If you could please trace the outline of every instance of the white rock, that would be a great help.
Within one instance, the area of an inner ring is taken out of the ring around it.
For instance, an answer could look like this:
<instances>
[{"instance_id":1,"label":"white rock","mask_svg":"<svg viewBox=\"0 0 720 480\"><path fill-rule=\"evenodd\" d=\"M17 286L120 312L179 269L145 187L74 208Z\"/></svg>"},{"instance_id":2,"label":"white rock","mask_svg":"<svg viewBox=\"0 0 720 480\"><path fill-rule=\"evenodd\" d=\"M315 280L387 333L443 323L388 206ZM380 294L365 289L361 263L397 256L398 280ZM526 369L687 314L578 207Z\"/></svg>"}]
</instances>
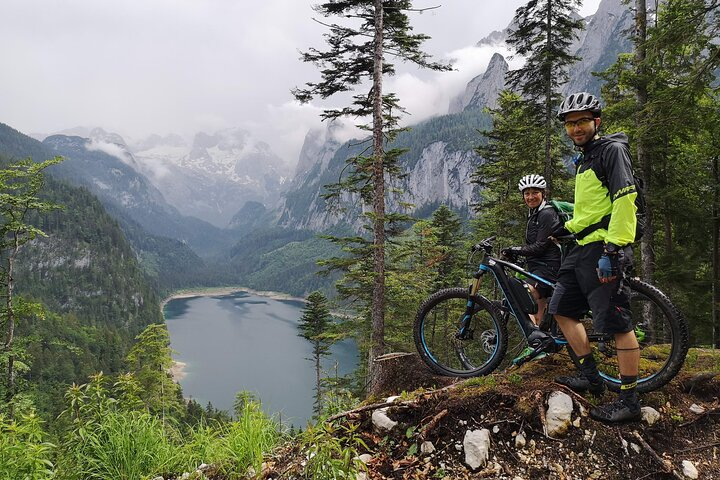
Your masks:
<instances>
[{"instance_id":1,"label":"white rock","mask_svg":"<svg viewBox=\"0 0 720 480\"><path fill-rule=\"evenodd\" d=\"M495 434L499 433L500 429L498 425L495 425L493 428L493 433Z\"/></svg>"},{"instance_id":2,"label":"white rock","mask_svg":"<svg viewBox=\"0 0 720 480\"><path fill-rule=\"evenodd\" d=\"M365 464L368 464L371 459L372 461L372 455L366 453L361 455L357 458Z\"/></svg>"},{"instance_id":3,"label":"white rock","mask_svg":"<svg viewBox=\"0 0 720 480\"><path fill-rule=\"evenodd\" d=\"M660 413L653 408L648 406L645 406L641 408L642 415L642 419L649 425L653 425L656 421L660 419Z\"/></svg>"},{"instance_id":4,"label":"white rock","mask_svg":"<svg viewBox=\"0 0 720 480\"><path fill-rule=\"evenodd\" d=\"M573 405L572 398L563 392L555 391L550 394L548 401L548 408L546 416L546 427L548 436L555 438L562 437L567 431L571 424L571 417L573 409Z\"/></svg>"},{"instance_id":5,"label":"white rock","mask_svg":"<svg viewBox=\"0 0 720 480\"><path fill-rule=\"evenodd\" d=\"M698 471L693 463L687 460L683 460L682 463L683 470L683 474L687 477L691 479L697 479L699 475Z\"/></svg>"},{"instance_id":6,"label":"white rock","mask_svg":"<svg viewBox=\"0 0 720 480\"><path fill-rule=\"evenodd\" d=\"M701 406L696 404L692 404L689 408L689 410L693 413L697 414L701 414L705 413L706 409L705 408Z\"/></svg>"},{"instance_id":7,"label":"white rock","mask_svg":"<svg viewBox=\"0 0 720 480\"><path fill-rule=\"evenodd\" d=\"M641 447L640 446L636 444L631 442L630 445L630 446L636 453L640 453L641 449Z\"/></svg>"},{"instance_id":8,"label":"white rock","mask_svg":"<svg viewBox=\"0 0 720 480\"><path fill-rule=\"evenodd\" d=\"M358 472L356 475L356 480L367 480L367 474L364 472Z\"/></svg>"},{"instance_id":9,"label":"white rock","mask_svg":"<svg viewBox=\"0 0 720 480\"><path fill-rule=\"evenodd\" d=\"M515 447L518 448L523 448L526 444L526 439L522 431L516 435L515 440Z\"/></svg>"},{"instance_id":10,"label":"white rock","mask_svg":"<svg viewBox=\"0 0 720 480\"><path fill-rule=\"evenodd\" d=\"M432 442L428 441L426 441L421 444L420 449L421 453L427 455L432 454L436 450Z\"/></svg>"},{"instance_id":11,"label":"white rock","mask_svg":"<svg viewBox=\"0 0 720 480\"><path fill-rule=\"evenodd\" d=\"M476 469L485 465L486 465L489 456L490 438L490 432L486 429L480 430L468 430L465 435L463 442L463 446L465 451L465 463L472 469Z\"/></svg>"},{"instance_id":12,"label":"white rock","mask_svg":"<svg viewBox=\"0 0 720 480\"><path fill-rule=\"evenodd\" d=\"M573 426L577 428L580 428L581 426L581 422L580 417L577 417L572 423Z\"/></svg>"},{"instance_id":13,"label":"white rock","mask_svg":"<svg viewBox=\"0 0 720 480\"><path fill-rule=\"evenodd\" d=\"M398 423L389 418L386 413L387 409L380 409L375 411L374 411L371 418L374 426L379 430L384 431L389 431L393 429Z\"/></svg>"}]
</instances>

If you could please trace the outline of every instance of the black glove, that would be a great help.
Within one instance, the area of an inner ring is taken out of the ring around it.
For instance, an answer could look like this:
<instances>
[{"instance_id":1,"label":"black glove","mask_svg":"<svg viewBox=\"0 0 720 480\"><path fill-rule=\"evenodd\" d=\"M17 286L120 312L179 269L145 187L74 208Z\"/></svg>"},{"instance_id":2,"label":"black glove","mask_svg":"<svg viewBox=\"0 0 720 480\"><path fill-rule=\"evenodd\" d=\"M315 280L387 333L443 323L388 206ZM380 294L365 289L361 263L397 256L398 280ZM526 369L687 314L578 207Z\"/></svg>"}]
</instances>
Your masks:
<instances>
[{"instance_id":1,"label":"black glove","mask_svg":"<svg viewBox=\"0 0 720 480\"><path fill-rule=\"evenodd\" d=\"M521 254L521 247L509 247L501 250L501 255L508 258L514 258Z\"/></svg>"}]
</instances>

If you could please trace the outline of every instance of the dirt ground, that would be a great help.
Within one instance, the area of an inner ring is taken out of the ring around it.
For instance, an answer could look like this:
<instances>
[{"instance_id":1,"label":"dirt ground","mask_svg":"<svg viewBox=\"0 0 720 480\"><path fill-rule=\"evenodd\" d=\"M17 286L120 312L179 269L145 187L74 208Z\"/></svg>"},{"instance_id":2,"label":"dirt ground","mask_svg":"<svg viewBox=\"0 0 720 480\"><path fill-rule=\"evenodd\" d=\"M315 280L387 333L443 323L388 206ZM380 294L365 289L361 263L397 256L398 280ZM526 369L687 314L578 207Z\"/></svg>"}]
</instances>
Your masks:
<instances>
[{"instance_id":1,"label":"dirt ground","mask_svg":"<svg viewBox=\"0 0 720 480\"><path fill-rule=\"evenodd\" d=\"M720 352L691 350L685 366L676 379L661 390L643 395L642 403L657 410L662 415L656 423L637 422L618 426L606 426L591 419L586 413L593 404L612 400L616 394L608 393L601 399L576 394L553 382L553 378L572 369L569 358L558 354L531 362L516 370L456 383L446 388L417 390L395 401L401 403L387 409L387 415L399 424L389 432L379 432L370 419L374 408L349 414L335 421L339 424L353 428L364 444L359 453L366 453L367 479L462 479L491 478L517 480L554 479L655 479L688 478L683 475L683 461L693 462L700 479L720 479ZM571 395L575 405L574 424L563 438L551 438L544 434L543 420L548 395L557 389ZM286 445L269 463L264 478L306 478L303 471L306 455L297 445ZM492 432L488 463L474 471L466 465L462 443L467 430L487 429ZM419 447L425 441L433 442L434 453L423 454ZM694 404L703 408L704 413L693 413L689 408ZM515 443L519 431L524 435L525 443Z\"/></svg>"}]
</instances>

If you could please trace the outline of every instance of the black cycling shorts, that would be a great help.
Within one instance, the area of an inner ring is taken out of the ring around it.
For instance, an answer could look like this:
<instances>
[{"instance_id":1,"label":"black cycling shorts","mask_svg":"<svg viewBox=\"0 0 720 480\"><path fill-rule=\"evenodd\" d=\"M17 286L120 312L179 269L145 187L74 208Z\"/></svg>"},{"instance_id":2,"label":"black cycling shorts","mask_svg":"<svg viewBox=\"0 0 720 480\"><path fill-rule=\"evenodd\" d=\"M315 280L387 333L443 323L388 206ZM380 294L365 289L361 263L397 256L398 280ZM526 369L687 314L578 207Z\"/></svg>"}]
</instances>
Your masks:
<instances>
[{"instance_id":1,"label":"black cycling shorts","mask_svg":"<svg viewBox=\"0 0 720 480\"><path fill-rule=\"evenodd\" d=\"M542 278L554 283L556 282L558 272L557 268L552 268L548 266L537 266L529 268L529 272ZM541 298L548 298L553 294L553 288L531 277L524 279L528 284L532 285L538 292Z\"/></svg>"},{"instance_id":2,"label":"black cycling shorts","mask_svg":"<svg viewBox=\"0 0 720 480\"><path fill-rule=\"evenodd\" d=\"M593 327L596 333L626 333L634 330L630 308L628 287L618 280L604 284L600 282L597 273L597 263L603 251L603 242L594 242L587 245L575 247L564 260L558 274L558 281L549 305L549 313L576 319L582 318L588 311L592 312ZM625 268L632 262L632 249L625 247Z\"/></svg>"}]
</instances>

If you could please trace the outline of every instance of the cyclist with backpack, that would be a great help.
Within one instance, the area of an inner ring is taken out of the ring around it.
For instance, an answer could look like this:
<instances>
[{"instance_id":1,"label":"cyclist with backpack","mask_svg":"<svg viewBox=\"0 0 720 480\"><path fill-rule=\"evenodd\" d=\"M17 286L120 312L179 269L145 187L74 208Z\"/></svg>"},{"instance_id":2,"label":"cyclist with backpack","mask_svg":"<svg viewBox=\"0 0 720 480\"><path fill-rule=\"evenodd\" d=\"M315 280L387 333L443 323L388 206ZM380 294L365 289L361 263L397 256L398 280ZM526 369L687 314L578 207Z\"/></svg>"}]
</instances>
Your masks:
<instances>
[{"instance_id":1,"label":"cyclist with backpack","mask_svg":"<svg viewBox=\"0 0 720 480\"><path fill-rule=\"evenodd\" d=\"M557 281L557 273L560 266L561 257L560 250L550 237L555 232L562 227L562 222L556 210L551 205L546 197L547 182L542 175L530 174L522 177L518 183L518 187L529 210L525 238L525 245L521 247L509 247L500 252L505 256L511 258L521 255L527 258L527 271L553 282ZM538 306L537 314L530 315L535 325L539 327L543 318L548 299L552 293L552 289L541 282L529 278L526 282L531 288L531 292Z\"/></svg>"},{"instance_id":2,"label":"cyclist with backpack","mask_svg":"<svg viewBox=\"0 0 720 480\"><path fill-rule=\"evenodd\" d=\"M557 116L564 124L568 136L580 152L577 163L573 219L565 223L565 229L576 236L578 245L565 257L558 274L558 281L549 308L577 357L580 370L580 376L559 377L555 380L578 392L588 391L596 395L604 393L605 387L592 354L585 329L579 320L587 311L591 310L594 331L613 335L616 343L621 382L621 390L617 401L590 409L591 418L609 423L640 420L641 416L640 404L636 389L639 366L639 346L633 327L627 288L622 281L624 269L632 263L631 243L635 240L637 224L635 199L638 194L634 179L627 137L622 133L601 137L598 132L601 122L601 105L594 95L584 92L568 95L560 105Z\"/></svg>"}]
</instances>

